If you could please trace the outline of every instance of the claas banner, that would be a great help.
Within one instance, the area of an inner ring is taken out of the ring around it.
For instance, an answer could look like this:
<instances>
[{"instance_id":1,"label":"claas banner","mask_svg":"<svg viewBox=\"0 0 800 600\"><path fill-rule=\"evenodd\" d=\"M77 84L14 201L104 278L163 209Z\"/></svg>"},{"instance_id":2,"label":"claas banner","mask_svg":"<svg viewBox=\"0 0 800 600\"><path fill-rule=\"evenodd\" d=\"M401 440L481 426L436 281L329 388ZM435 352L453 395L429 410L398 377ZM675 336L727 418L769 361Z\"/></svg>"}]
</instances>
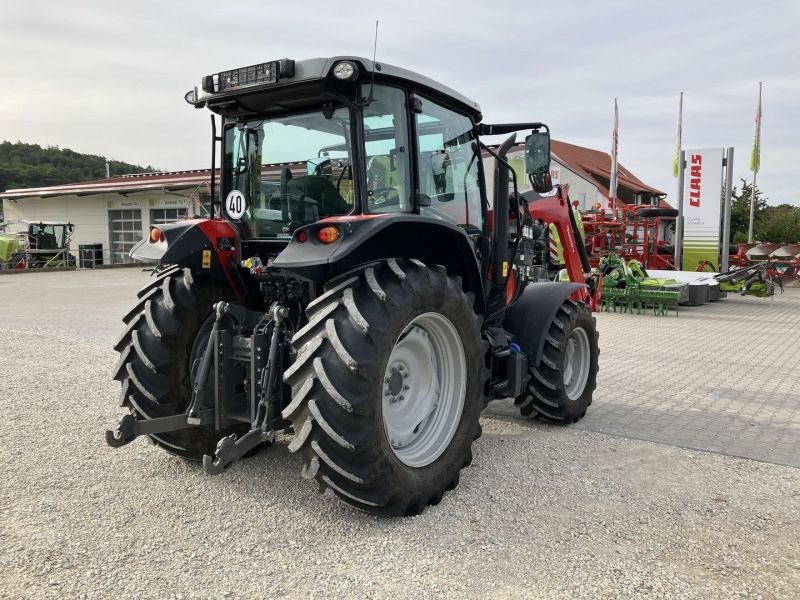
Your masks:
<instances>
[{"instance_id":1,"label":"claas banner","mask_svg":"<svg viewBox=\"0 0 800 600\"><path fill-rule=\"evenodd\" d=\"M686 170L684 179L685 183L683 203L684 226L682 260L682 270L695 271L701 261L707 261L718 267L720 247L720 213L722 193L722 170L723 148L686 150Z\"/></svg>"}]
</instances>

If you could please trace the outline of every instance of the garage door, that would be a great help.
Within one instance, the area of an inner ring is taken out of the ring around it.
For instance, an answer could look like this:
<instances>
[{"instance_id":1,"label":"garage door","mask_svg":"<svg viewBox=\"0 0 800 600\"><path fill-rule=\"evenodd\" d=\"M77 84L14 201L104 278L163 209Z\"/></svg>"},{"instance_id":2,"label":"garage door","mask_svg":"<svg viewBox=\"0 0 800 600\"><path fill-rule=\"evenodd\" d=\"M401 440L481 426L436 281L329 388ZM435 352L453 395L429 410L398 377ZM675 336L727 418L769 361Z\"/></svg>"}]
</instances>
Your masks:
<instances>
[{"instance_id":1,"label":"garage door","mask_svg":"<svg viewBox=\"0 0 800 600\"><path fill-rule=\"evenodd\" d=\"M142 229L142 218L141 209L126 209L122 210L108 210L110 251L111 262L116 264L133 262L128 253L144 236Z\"/></svg>"}]
</instances>

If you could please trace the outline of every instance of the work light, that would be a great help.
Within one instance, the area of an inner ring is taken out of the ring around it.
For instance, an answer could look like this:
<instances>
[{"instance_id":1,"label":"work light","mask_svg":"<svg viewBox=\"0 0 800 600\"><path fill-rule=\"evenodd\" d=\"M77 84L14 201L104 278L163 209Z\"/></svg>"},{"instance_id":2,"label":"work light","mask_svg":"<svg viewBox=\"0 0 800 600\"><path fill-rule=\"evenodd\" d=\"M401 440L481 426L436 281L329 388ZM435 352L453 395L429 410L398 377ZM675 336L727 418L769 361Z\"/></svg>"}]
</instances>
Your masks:
<instances>
[{"instance_id":1,"label":"work light","mask_svg":"<svg viewBox=\"0 0 800 600\"><path fill-rule=\"evenodd\" d=\"M358 76L358 69L354 62L346 61L340 61L334 65L333 73L336 78L343 81L354 81Z\"/></svg>"}]
</instances>

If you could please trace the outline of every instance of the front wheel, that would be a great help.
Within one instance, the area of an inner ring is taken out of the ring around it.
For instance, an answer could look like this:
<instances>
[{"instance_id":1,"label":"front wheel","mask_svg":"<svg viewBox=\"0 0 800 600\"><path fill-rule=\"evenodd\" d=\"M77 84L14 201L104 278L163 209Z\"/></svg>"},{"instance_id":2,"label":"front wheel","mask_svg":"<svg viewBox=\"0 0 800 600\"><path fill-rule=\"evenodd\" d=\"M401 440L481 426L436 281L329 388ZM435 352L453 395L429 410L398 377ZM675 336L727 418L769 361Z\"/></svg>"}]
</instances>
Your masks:
<instances>
[{"instance_id":1,"label":"front wheel","mask_svg":"<svg viewBox=\"0 0 800 600\"><path fill-rule=\"evenodd\" d=\"M479 321L468 295L462 291L459 279L447 275L445 268L401 259L391 260L366 268L325 292L307 307L308 324L291 340L298 357L285 373L285 379L292 387L292 401L282 414L294 424L295 436L288 449L304 456L303 477L315 479L323 489L330 489L345 502L368 512L391 515L412 515L439 501L445 491L458 485L460 470L471 462L471 444L480 434L479 418L483 403L484 364Z\"/></svg>"},{"instance_id":2,"label":"front wheel","mask_svg":"<svg viewBox=\"0 0 800 600\"><path fill-rule=\"evenodd\" d=\"M585 303L566 300L558 310L547 331L540 365L530 368L530 379L526 391L514 400L523 416L533 417L556 424L568 424L576 422L583 417L592 401L593 392L596 386L599 351L595 320Z\"/></svg>"}]
</instances>

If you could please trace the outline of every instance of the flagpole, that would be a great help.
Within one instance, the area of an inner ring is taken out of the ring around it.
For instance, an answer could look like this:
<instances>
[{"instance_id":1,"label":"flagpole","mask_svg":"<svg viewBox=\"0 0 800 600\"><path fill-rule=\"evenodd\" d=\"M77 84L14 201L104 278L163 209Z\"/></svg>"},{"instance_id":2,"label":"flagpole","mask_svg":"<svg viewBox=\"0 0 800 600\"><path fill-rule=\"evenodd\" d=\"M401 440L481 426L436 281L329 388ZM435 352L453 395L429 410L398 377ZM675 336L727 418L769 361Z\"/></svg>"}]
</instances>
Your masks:
<instances>
[{"instance_id":1,"label":"flagpole","mask_svg":"<svg viewBox=\"0 0 800 600\"><path fill-rule=\"evenodd\" d=\"M753 171L753 181L751 191L750 212L749 216L748 239L748 244L753 243L754 214L755 199L756 181L756 177L757 171Z\"/></svg>"},{"instance_id":2,"label":"flagpole","mask_svg":"<svg viewBox=\"0 0 800 600\"><path fill-rule=\"evenodd\" d=\"M753 181L751 191L749 222L748 233L748 243L753 243L754 212L756 195L756 185L757 173L760 167L760 132L761 124L762 82L759 82L759 89L754 141L751 159L751 166L753 173Z\"/></svg>"},{"instance_id":3,"label":"flagpole","mask_svg":"<svg viewBox=\"0 0 800 600\"><path fill-rule=\"evenodd\" d=\"M610 176L609 195L609 207L613 212L616 208L616 201L618 182L617 170L618 168L618 159L617 155L618 149L618 113L617 98L615 98L614 103L615 112L614 119L614 123L612 135L612 163Z\"/></svg>"}]
</instances>

